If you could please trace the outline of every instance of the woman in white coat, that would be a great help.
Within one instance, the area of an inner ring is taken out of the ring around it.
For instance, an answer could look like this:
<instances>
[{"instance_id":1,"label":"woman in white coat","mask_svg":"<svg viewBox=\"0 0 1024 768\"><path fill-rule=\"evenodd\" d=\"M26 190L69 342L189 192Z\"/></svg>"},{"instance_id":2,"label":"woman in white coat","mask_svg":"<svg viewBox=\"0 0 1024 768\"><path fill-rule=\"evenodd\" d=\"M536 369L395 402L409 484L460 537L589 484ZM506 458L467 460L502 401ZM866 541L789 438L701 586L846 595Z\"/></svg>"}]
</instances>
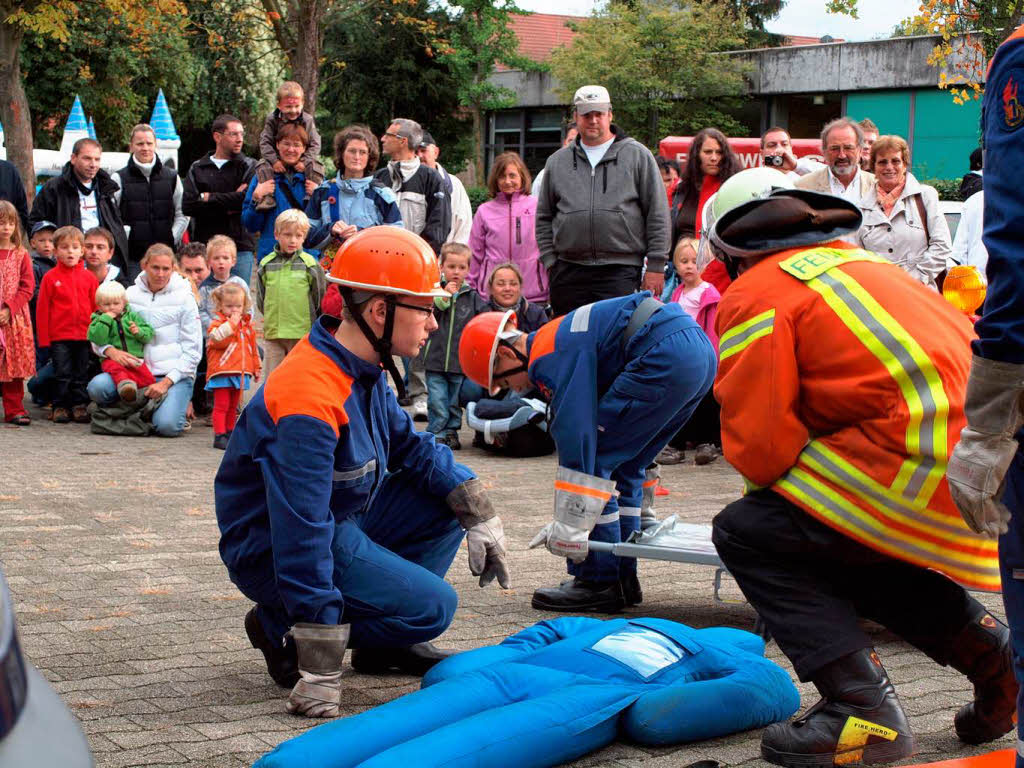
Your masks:
<instances>
[{"instance_id":1,"label":"woman in white coat","mask_svg":"<svg viewBox=\"0 0 1024 768\"><path fill-rule=\"evenodd\" d=\"M871 146L870 167L876 178L876 186L862 199L863 222L856 238L861 246L886 258L901 267L914 278L936 289L936 278L946 267L946 261L951 252L951 239L947 224L938 204L938 194L933 187L921 184L909 171L910 154L907 142L898 136L882 136Z\"/></svg>"},{"instance_id":2,"label":"woman in white coat","mask_svg":"<svg viewBox=\"0 0 1024 768\"><path fill-rule=\"evenodd\" d=\"M196 368L201 358L203 339L198 309L190 283L176 271L176 258L170 247L155 243L147 251L140 264L143 270L127 293L128 304L154 328L154 337L144 348L144 361L157 380L143 391L146 397L164 400L152 416L157 435L172 437L180 435L186 427L186 410L191 399ZM112 378L104 373L93 378L87 386L90 398L102 406L117 401L118 394ZM134 365L135 357L113 347L102 347L96 352L127 366Z\"/></svg>"}]
</instances>

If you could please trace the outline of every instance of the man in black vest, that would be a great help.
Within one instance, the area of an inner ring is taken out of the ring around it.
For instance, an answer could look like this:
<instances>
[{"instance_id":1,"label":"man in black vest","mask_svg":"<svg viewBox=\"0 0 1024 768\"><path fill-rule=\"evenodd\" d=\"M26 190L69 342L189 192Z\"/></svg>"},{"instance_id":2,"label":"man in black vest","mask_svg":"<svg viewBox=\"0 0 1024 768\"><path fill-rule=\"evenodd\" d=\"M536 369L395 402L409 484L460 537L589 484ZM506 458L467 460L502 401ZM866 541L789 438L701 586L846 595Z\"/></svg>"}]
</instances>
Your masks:
<instances>
[{"instance_id":1,"label":"man in black vest","mask_svg":"<svg viewBox=\"0 0 1024 768\"><path fill-rule=\"evenodd\" d=\"M130 157L126 166L115 173L112 178L119 188L114 198L119 206L123 223L128 229L129 252L126 271L128 280L133 282L141 270L139 264L147 248L154 243L162 243L175 248L187 226L188 218L182 213L182 200L183 186L174 168L166 166L156 154L156 139L154 129L147 124L139 124L133 128L130 140Z\"/></svg>"}]
</instances>

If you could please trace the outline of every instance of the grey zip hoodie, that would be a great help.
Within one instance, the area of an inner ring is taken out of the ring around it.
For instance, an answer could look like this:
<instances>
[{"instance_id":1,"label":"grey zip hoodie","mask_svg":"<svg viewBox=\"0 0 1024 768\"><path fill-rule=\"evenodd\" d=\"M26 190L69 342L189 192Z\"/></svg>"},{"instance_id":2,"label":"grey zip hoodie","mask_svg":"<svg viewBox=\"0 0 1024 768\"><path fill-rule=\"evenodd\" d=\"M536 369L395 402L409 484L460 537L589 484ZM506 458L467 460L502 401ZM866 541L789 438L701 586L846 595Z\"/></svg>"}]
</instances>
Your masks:
<instances>
[{"instance_id":1,"label":"grey zip hoodie","mask_svg":"<svg viewBox=\"0 0 1024 768\"><path fill-rule=\"evenodd\" d=\"M592 266L615 264L642 266L646 257L648 271L662 273L668 256L671 229L665 188L652 153L640 143L628 137L613 125L615 139L596 168L592 168L578 137L572 144L557 151L548 158L545 167L545 180L538 202L536 218L536 237L542 262L549 270L558 259Z\"/></svg>"}]
</instances>

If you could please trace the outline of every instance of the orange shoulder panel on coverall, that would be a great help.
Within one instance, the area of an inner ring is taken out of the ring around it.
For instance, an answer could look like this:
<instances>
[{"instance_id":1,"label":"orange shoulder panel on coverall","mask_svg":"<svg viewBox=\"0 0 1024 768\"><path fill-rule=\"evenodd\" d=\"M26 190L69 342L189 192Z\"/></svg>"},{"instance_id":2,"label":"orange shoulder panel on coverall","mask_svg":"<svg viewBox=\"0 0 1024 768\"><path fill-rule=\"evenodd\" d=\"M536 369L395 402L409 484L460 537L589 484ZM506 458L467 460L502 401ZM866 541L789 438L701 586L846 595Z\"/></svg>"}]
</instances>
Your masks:
<instances>
[{"instance_id":1,"label":"orange shoulder panel on coverall","mask_svg":"<svg viewBox=\"0 0 1024 768\"><path fill-rule=\"evenodd\" d=\"M945 476L948 458L965 422L963 407L974 333L969 321L934 291L913 280L898 267L843 241L773 254L740 275L719 304L720 365L714 391L721 406L723 454L753 487L770 487L824 523L874 549L921 566L935 568L968 588L999 590L997 543L968 530L951 500Z\"/></svg>"}]
</instances>

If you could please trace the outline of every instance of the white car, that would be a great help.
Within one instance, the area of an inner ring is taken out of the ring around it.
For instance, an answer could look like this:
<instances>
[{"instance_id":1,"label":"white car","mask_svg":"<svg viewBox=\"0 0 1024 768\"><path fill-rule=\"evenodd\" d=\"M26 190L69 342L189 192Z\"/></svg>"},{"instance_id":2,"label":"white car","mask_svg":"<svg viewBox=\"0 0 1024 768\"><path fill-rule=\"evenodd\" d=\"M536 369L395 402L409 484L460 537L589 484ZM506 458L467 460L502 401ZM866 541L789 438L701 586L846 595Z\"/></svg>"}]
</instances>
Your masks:
<instances>
[{"instance_id":1,"label":"white car","mask_svg":"<svg viewBox=\"0 0 1024 768\"><path fill-rule=\"evenodd\" d=\"M949 229L951 242L955 237L957 228L960 220L962 209L964 204L960 201L940 200L939 203L940 210L945 218Z\"/></svg>"}]
</instances>

